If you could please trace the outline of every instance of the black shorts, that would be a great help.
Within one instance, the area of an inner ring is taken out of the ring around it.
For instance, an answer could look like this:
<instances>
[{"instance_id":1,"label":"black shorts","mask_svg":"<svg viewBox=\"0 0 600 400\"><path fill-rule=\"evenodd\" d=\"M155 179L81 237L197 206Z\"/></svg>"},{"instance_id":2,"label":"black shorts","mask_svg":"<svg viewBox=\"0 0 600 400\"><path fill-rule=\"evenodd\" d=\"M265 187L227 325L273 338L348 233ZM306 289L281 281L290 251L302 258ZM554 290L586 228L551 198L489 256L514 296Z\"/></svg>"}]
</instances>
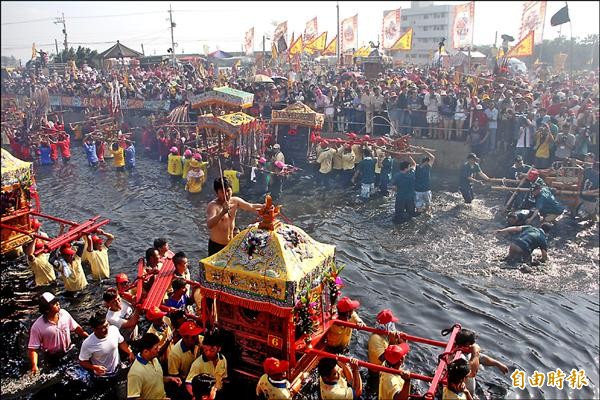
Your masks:
<instances>
[{"instance_id":1,"label":"black shorts","mask_svg":"<svg viewBox=\"0 0 600 400\"><path fill-rule=\"evenodd\" d=\"M513 242L513 243L519 247L526 255L530 255L532 251L526 242L520 239L518 239Z\"/></svg>"},{"instance_id":2,"label":"black shorts","mask_svg":"<svg viewBox=\"0 0 600 400\"><path fill-rule=\"evenodd\" d=\"M215 254L227 246L215 242L209 239L208 246L208 256Z\"/></svg>"}]
</instances>

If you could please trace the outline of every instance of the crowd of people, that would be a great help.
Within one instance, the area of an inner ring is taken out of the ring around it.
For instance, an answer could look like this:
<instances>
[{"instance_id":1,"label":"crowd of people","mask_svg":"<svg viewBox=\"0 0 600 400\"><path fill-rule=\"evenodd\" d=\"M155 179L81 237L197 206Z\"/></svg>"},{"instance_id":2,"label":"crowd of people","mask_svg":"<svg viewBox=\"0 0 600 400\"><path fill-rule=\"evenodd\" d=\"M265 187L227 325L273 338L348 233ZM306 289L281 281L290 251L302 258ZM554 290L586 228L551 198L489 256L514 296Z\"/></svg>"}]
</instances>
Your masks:
<instances>
[{"instance_id":1,"label":"crowd of people","mask_svg":"<svg viewBox=\"0 0 600 400\"><path fill-rule=\"evenodd\" d=\"M387 71L370 80L359 73L315 64L294 70L242 68L224 71L213 65L173 67L165 65L144 69L101 71L86 67L65 75L16 70L3 78L2 93L29 95L37 88L46 87L50 95L75 96L109 96L117 81L122 98L171 101L171 109L216 86L227 86L254 94L254 103L247 113L269 121L272 110L300 101L325 115L325 132L348 134L350 138L409 135L440 140L465 140L472 149L459 173L459 189L466 204L474 200L473 184L491 180L478 163L488 153L502 151L515 161L506 178L523 181L530 190L513 200L508 227L497 232L518 234L509 249L509 257L531 262L533 250L541 249L541 261L547 260L548 233L566 209L535 171L549 169L557 163L578 163L584 170L580 190L584 206L595 219L598 214L598 81L595 72L577 73L572 80L563 73L545 77L496 79L435 68L404 67ZM97 384L116 389L123 361L128 360L127 398L224 398L235 390L228 385L227 349L218 332L200 326L201 295L191 280L187 257L183 252L172 253L165 239L157 239L144 255L147 279L142 291L148 292L155 274L168 257L175 265L174 277L163 302L169 313L153 308L144 312L135 301L136 289L125 274L115 276L115 286L104 291L102 302L106 309L89 318L90 334L59 305L59 298L46 291L39 297L40 316L31 329L28 349L32 372L38 372L40 354L46 363L60 362L72 347L70 331L84 338L78 357L80 366L89 372ZM417 148L421 156L398 157L368 141L349 144L335 138L320 140L315 157L315 184L326 188L359 186L358 197L366 202L375 194L386 196L395 190L395 222L404 223L421 213L432 212L431 172L437 158L431 149ZM239 185L243 170L228 162L213 183L215 198L207 205L206 218L209 231L208 254L214 254L226 246L238 231L235 222L237 211L257 212L262 206L235 196L246 188L277 198L282 192L289 167L279 143L270 142L245 173L248 185ZM65 244L53 255L34 253L42 244L35 238L24 250L38 286L46 286L61 276L66 292L79 292L88 285L86 266L95 281L110 279L108 250L115 237L100 229L77 245ZM167 165L167 173L183 183L189 193L200 193L209 176L209 158L192 131L183 139L150 126L143 128L138 149L142 148ZM23 122L3 127L3 145L8 143L15 153L42 166L71 160L71 129L59 119L44 118L40 126L47 134L31 133L29 120L22 115ZM379 377L379 399L407 399L410 392L410 373L401 366L411 349L394 326L398 319L387 309L375 316L379 327L389 332L388 336L373 334L368 343L369 361L399 370L398 374L382 373ZM495 366L506 374L507 366L481 353L473 333L463 328L456 347L468 356L450 363L444 399L469 399L473 391L472 381L480 364ZM345 363L324 357L317 365L321 398L350 398L361 396L362 384L356 359ZM87 135L81 143L90 168L96 168L110 158L116 171L136 169L136 145L132 137L121 135L108 142L104 136ZM267 399L288 398L299 389L286 380L287 361L270 358L263 360L264 373L257 385L257 395ZM328 350L344 354L352 336L351 328L334 326L325 339ZM357 313L359 302L345 297L337 303L337 318L364 325ZM273 84L254 84L251 77L258 72L288 77ZM35 219L31 224L42 236L41 224ZM147 332L141 335L140 326L147 326Z\"/></svg>"}]
</instances>

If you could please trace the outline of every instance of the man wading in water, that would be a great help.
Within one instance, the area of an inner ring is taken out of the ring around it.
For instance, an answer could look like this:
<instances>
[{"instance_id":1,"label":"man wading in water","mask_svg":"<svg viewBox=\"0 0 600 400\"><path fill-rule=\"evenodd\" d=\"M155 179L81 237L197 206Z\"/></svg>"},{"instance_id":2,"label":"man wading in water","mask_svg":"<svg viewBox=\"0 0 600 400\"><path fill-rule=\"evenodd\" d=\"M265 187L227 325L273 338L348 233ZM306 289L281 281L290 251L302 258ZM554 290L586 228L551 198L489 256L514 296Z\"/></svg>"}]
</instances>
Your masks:
<instances>
[{"instance_id":1,"label":"man wading in water","mask_svg":"<svg viewBox=\"0 0 600 400\"><path fill-rule=\"evenodd\" d=\"M238 208L248 211L259 211L264 206L261 204L255 204L249 203L239 197L232 197L232 187L230 181L227 179L216 178L214 182L214 187L217 197L209 203L206 213L207 217L207 223L210 233L208 248L208 256L213 255L225 247L233 237L235 226L235 219Z\"/></svg>"}]
</instances>

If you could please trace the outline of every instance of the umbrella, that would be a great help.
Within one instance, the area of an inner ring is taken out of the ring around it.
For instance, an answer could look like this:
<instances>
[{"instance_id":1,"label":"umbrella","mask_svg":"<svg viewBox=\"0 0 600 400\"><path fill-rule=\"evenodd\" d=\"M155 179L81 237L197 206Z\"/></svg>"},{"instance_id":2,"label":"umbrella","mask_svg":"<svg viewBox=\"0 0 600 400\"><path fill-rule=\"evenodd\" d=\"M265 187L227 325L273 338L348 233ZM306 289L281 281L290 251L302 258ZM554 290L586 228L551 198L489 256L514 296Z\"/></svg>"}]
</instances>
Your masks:
<instances>
[{"instance_id":1,"label":"umbrella","mask_svg":"<svg viewBox=\"0 0 600 400\"><path fill-rule=\"evenodd\" d=\"M274 81L269 77L265 75L262 74L258 74L254 76L253 81L253 82L258 83L274 83Z\"/></svg>"},{"instance_id":2,"label":"umbrella","mask_svg":"<svg viewBox=\"0 0 600 400\"><path fill-rule=\"evenodd\" d=\"M272 76L271 79L273 79L275 81L279 80L283 80L287 81L288 79L288 78L281 76Z\"/></svg>"}]
</instances>

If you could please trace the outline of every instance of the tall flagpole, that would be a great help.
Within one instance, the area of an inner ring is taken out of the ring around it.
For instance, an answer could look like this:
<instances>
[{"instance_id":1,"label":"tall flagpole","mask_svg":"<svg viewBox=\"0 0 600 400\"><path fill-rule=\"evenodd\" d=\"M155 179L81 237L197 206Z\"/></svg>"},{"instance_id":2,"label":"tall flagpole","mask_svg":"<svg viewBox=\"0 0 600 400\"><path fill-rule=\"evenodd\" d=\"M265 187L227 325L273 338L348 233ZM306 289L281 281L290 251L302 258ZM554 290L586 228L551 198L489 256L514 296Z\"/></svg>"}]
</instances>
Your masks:
<instances>
[{"instance_id":1,"label":"tall flagpole","mask_svg":"<svg viewBox=\"0 0 600 400\"><path fill-rule=\"evenodd\" d=\"M340 62L340 28L339 5L339 1L336 2L337 16L337 26L336 47L336 51L337 63L339 66Z\"/></svg>"},{"instance_id":2,"label":"tall flagpole","mask_svg":"<svg viewBox=\"0 0 600 400\"><path fill-rule=\"evenodd\" d=\"M573 44L572 27L572 23L571 18L569 15L570 35L569 57L570 63L570 78L571 84L573 87ZM565 2L566 7L568 12L568 4L569 3Z\"/></svg>"}]
</instances>

